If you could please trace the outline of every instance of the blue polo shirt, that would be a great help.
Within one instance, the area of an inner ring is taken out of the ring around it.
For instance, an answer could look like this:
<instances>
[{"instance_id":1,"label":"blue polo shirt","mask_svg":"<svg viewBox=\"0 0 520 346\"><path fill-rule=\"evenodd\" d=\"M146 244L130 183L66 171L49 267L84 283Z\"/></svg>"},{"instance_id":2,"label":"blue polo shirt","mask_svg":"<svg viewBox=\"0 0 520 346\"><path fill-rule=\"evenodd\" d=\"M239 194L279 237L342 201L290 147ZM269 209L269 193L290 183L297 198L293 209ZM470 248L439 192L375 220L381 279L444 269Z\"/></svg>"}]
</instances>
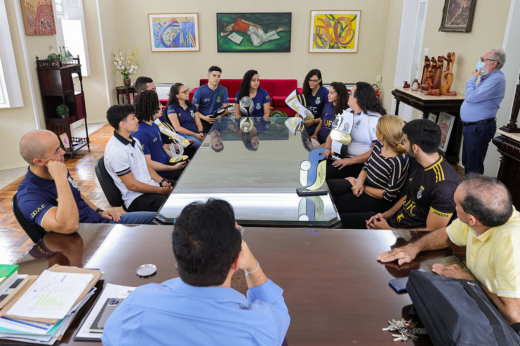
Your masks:
<instances>
[{"instance_id":1,"label":"blue polo shirt","mask_svg":"<svg viewBox=\"0 0 520 346\"><path fill-rule=\"evenodd\" d=\"M204 115L208 115L213 114L217 110L222 107L223 104L229 103L228 92L224 86L218 85L216 89L212 90L207 84L196 89L192 100L193 104L199 104L198 109L200 113Z\"/></svg>"},{"instance_id":2,"label":"blue polo shirt","mask_svg":"<svg viewBox=\"0 0 520 346\"><path fill-rule=\"evenodd\" d=\"M325 105L329 103L328 98L329 91L326 87L320 86L315 96L312 95L312 90L306 98L306 108L310 110L313 114L315 118L321 118L322 112ZM317 129L318 124L314 124L306 129L311 136L315 131L316 127Z\"/></svg>"},{"instance_id":3,"label":"blue polo shirt","mask_svg":"<svg viewBox=\"0 0 520 346\"><path fill-rule=\"evenodd\" d=\"M163 164L168 165L169 164L170 156L166 152L164 148L164 144L162 140L160 130L157 124L153 123L150 125L146 123L142 122L139 124L139 128L137 132L132 133L132 136L138 139L141 144L142 152L143 150L144 155L150 155L152 160ZM165 178L170 172L166 171L156 171L161 177Z\"/></svg>"},{"instance_id":4,"label":"blue polo shirt","mask_svg":"<svg viewBox=\"0 0 520 346\"><path fill-rule=\"evenodd\" d=\"M194 116L198 111L197 107L193 104L190 106L186 105L186 109L183 109L180 105L176 104L169 105L167 110L167 114L177 114L178 119L181 127L186 129L195 133L200 133L195 122Z\"/></svg>"},{"instance_id":5,"label":"blue polo shirt","mask_svg":"<svg viewBox=\"0 0 520 346\"><path fill-rule=\"evenodd\" d=\"M263 105L271 102L271 99L267 91L261 88L258 88L256 96L253 99L254 104L254 108L253 112L251 116L256 117L260 117L264 116ZM239 101L241 96L240 91L236 93L235 100L235 104L239 104ZM247 114L241 114L245 116Z\"/></svg>"},{"instance_id":6,"label":"blue polo shirt","mask_svg":"<svg viewBox=\"0 0 520 346\"><path fill-rule=\"evenodd\" d=\"M54 180L50 180L38 177L28 169L27 173L18 188L17 199L19 209L26 219L44 234L48 233L41 225L42 221L49 210L58 206L58 196L56 186ZM83 200L76 184L68 173L68 179L74 199L78 208L80 223L109 223L111 220L104 219Z\"/></svg>"},{"instance_id":7,"label":"blue polo shirt","mask_svg":"<svg viewBox=\"0 0 520 346\"><path fill-rule=\"evenodd\" d=\"M334 105L331 103L327 103L324 107L322 112L321 119L321 129L317 136L319 142L324 144L326 140L331 131L332 124L334 120L335 116L334 115Z\"/></svg>"}]
</instances>

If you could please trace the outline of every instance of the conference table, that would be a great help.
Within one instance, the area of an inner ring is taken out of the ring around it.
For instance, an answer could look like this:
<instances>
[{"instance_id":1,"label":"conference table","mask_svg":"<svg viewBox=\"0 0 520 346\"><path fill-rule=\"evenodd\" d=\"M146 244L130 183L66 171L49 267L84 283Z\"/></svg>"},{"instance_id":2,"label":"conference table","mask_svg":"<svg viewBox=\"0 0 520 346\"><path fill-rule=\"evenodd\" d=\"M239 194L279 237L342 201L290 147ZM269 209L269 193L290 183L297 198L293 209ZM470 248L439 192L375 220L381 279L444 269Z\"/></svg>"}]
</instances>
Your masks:
<instances>
[{"instance_id":1,"label":"conference table","mask_svg":"<svg viewBox=\"0 0 520 346\"><path fill-rule=\"evenodd\" d=\"M174 189L157 214L156 221L161 224L172 224L186 205L195 201L204 201L210 198L224 199L234 207L236 220L244 226L299 227L337 227L340 223L340 218L329 195L309 197L299 197L295 189L302 187L300 183L300 170L301 162L309 159L309 153L313 148L307 131L298 131L294 134L286 128L285 121L290 118L243 118L226 117L217 119L198 151L184 171Z\"/></svg>"},{"instance_id":2,"label":"conference table","mask_svg":"<svg viewBox=\"0 0 520 346\"><path fill-rule=\"evenodd\" d=\"M403 245L425 234L421 232L378 230L348 230L305 228L245 228L243 234L244 239L270 279L284 289L284 297L292 320L286 338L289 345L389 345L394 344L391 332L381 330L393 319L410 318L408 313L412 303L408 294L395 292L388 283L390 279L408 276L412 269L430 271L434 263L452 261L455 253L450 249L421 253L412 263L400 266L396 263L382 264L376 260L378 253ZM142 226L91 224L81 224L78 234L66 235L50 233L30 251L18 261L20 274L39 274L48 267L57 264L102 269L104 283L108 283L134 287L150 283L159 283L178 276L172 249L171 237L173 226ZM93 345L93 342L75 341L74 336L99 293L99 288L95 296L89 301L69 328L61 342L64 345ZM148 263L155 264L159 270L154 276L143 278L136 276L136 267ZM243 272L238 270L233 277L232 287L243 293L248 289ZM428 336L419 336L418 340L408 340L405 344L432 345ZM0 339L0 344L20 344ZM463 248L456 248L458 254ZM103 286L100 280L98 288ZM42 251L42 241L45 245Z\"/></svg>"}]
</instances>

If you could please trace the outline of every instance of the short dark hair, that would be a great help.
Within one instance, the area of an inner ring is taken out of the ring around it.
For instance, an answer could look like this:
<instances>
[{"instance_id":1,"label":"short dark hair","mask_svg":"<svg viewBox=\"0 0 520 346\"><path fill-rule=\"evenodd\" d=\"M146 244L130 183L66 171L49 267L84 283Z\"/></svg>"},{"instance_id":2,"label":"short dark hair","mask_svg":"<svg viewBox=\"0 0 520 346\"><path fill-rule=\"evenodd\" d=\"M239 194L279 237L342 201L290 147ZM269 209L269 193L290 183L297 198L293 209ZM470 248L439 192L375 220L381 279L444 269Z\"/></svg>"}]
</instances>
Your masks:
<instances>
[{"instance_id":1,"label":"short dark hair","mask_svg":"<svg viewBox=\"0 0 520 346\"><path fill-rule=\"evenodd\" d=\"M112 105L107 111L106 118L110 125L117 131L119 130L119 125L121 121L125 121L127 117L131 114L135 114L135 109L133 105Z\"/></svg>"},{"instance_id":2,"label":"short dark hair","mask_svg":"<svg viewBox=\"0 0 520 346\"><path fill-rule=\"evenodd\" d=\"M136 116L140 122L146 122L154 119L154 115L161 109L161 105L159 101L157 93L151 90L147 90L138 94L134 101L135 111Z\"/></svg>"},{"instance_id":3,"label":"short dark hair","mask_svg":"<svg viewBox=\"0 0 520 346\"><path fill-rule=\"evenodd\" d=\"M505 185L501 182L498 179L474 173L468 173L460 185L463 190L465 195L460 202L462 208L466 214L472 215L486 227L493 227L500 226L506 223L512 215L513 209L513 203L511 194Z\"/></svg>"},{"instance_id":4,"label":"short dark hair","mask_svg":"<svg viewBox=\"0 0 520 346\"><path fill-rule=\"evenodd\" d=\"M194 202L186 206L176 220L172 236L173 250L177 263L177 269L182 281L189 285L202 287L222 285L226 279L232 264L237 258L241 250L241 233L235 226L234 210L229 203L223 200L209 199L206 203Z\"/></svg>"},{"instance_id":5,"label":"short dark hair","mask_svg":"<svg viewBox=\"0 0 520 346\"><path fill-rule=\"evenodd\" d=\"M222 71L220 67L216 66L211 66L208 71L208 74L210 74L215 71L217 71L221 73L222 73Z\"/></svg>"},{"instance_id":6,"label":"short dark hair","mask_svg":"<svg viewBox=\"0 0 520 346\"><path fill-rule=\"evenodd\" d=\"M135 82L135 89L138 94L143 91L145 91L147 90L147 86L145 86L149 83L153 83L153 80L149 77L141 76L137 78Z\"/></svg>"},{"instance_id":7,"label":"short dark hair","mask_svg":"<svg viewBox=\"0 0 520 346\"><path fill-rule=\"evenodd\" d=\"M441 143L441 131L438 125L429 120L425 119L418 119L408 122L403 128L403 133L406 134L411 147L414 144L419 146L423 152L429 154L433 154L437 152Z\"/></svg>"}]
</instances>

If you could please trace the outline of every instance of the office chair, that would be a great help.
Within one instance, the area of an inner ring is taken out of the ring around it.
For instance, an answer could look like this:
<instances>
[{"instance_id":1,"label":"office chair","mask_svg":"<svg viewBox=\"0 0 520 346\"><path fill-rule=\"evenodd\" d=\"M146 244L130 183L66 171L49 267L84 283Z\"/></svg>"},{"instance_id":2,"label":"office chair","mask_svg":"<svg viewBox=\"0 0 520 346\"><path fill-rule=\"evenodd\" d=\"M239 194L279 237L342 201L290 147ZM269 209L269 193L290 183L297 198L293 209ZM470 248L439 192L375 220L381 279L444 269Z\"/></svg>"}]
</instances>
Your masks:
<instances>
[{"instance_id":1,"label":"office chair","mask_svg":"<svg viewBox=\"0 0 520 346\"><path fill-rule=\"evenodd\" d=\"M107 199L109 203L112 207L121 207L121 205L126 212L127 210L123 201L121 193L119 189L106 169L104 162L104 157L102 157L95 163L95 170L97 178Z\"/></svg>"},{"instance_id":2,"label":"office chair","mask_svg":"<svg viewBox=\"0 0 520 346\"><path fill-rule=\"evenodd\" d=\"M16 192L12 199L12 204L11 204L13 212L18 222L22 228L35 244L36 243L41 240L45 235L45 234L28 221L22 213L18 207L17 196Z\"/></svg>"}]
</instances>

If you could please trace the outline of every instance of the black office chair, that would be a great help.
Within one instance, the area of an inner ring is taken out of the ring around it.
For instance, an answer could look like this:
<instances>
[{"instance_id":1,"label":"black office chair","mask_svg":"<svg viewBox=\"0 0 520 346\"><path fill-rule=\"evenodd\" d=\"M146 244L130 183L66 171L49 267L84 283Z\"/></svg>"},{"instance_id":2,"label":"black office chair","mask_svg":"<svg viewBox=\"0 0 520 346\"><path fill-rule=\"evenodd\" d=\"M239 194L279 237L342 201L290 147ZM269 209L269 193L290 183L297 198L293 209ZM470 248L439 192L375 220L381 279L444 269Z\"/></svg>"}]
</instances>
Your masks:
<instances>
[{"instance_id":1,"label":"black office chair","mask_svg":"<svg viewBox=\"0 0 520 346\"><path fill-rule=\"evenodd\" d=\"M42 231L37 228L26 219L18 207L17 196L16 192L12 199L12 204L11 204L13 212L18 222L22 228L35 244L36 243L41 240L45 235Z\"/></svg>"},{"instance_id":2,"label":"black office chair","mask_svg":"<svg viewBox=\"0 0 520 346\"><path fill-rule=\"evenodd\" d=\"M104 162L104 157L102 157L95 163L95 169L96 175L104 193L109 203L113 207L121 207L121 205L126 212L127 210L123 201L121 193L119 189L106 169Z\"/></svg>"}]
</instances>

